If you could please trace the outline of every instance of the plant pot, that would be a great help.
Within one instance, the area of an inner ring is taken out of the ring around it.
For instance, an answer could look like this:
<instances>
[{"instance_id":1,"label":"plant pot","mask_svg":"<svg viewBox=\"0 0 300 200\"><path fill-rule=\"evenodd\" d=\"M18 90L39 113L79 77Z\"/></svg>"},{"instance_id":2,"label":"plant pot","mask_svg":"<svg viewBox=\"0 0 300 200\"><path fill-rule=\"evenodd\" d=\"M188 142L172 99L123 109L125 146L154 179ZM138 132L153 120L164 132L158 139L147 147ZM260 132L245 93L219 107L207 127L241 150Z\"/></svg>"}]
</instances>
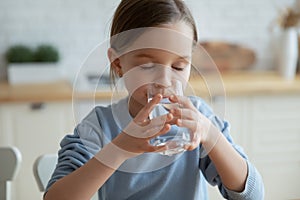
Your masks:
<instances>
[{"instance_id":1,"label":"plant pot","mask_svg":"<svg viewBox=\"0 0 300 200\"><path fill-rule=\"evenodd\" d=\"M290 80L294 79L296 74L297 65L298 57L298 33L296 28L289 28L284 30L283 30L280 36L279 40L280 44L279 49L279 54L278 59L279 68L278 68L280 73L285 79Z\"/></svg>"},{"instance_id":2,"label":"plant pot","mask_svg":"<svg viewBox=\"0 0 300 200\"><path fill-rule=\"evenodd\" d=\"M59 64L57 63L12 63L8 65L8 80L10 84L21 84L40 83L44 83L57 81L62 79L62 75Z\"/></svg>"}]
</instances>

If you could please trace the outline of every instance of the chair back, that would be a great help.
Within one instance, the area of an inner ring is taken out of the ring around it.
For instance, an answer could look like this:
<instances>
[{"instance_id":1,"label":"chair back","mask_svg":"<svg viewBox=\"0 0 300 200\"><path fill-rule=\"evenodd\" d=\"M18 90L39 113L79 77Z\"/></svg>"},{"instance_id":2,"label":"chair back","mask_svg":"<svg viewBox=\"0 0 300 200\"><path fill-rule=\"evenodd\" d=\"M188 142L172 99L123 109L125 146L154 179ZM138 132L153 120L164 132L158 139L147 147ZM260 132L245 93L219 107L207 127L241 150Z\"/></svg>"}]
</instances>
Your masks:
<instances>
[{"instance_id":1,"label":"chair back","mask_svg":"<svg viewBox=\"0 0 300 200\"><path fill-rule=\"evenodd\" d=\"M57 163L58 157L56 154L44 154L37 158L35 162L33 167L34 175L40 191L43 192L45 191L49 180L50 180L51 176L55 169ZM98 200L98 195L99 194L95 193L91 200Z\"/></svg>"},{"instance_id":2,"label":"chair back","mask_svg":"<svg viewBox=\"0 0 300 200\"><path fill-rule=\"evenodd\" d=\"M21 154L18 148L14 147L0 147L0 200L10 200L11 198L11 181L13 181L17 175L21 166L22 158Z\"/></svg>"},{"instance_id":3,"label":"chair back","mask_svg":"<svg viewBox=\"0 0 300 200\"><path fill-rule=\"evenodd\" d=\"M46 154L39 156L36 160L34 164L33 169L34 174L38 187L41 192L44 192L53 172L54 172L57 162L58 156L55 154Z\"/></svg>"}]
</instances>

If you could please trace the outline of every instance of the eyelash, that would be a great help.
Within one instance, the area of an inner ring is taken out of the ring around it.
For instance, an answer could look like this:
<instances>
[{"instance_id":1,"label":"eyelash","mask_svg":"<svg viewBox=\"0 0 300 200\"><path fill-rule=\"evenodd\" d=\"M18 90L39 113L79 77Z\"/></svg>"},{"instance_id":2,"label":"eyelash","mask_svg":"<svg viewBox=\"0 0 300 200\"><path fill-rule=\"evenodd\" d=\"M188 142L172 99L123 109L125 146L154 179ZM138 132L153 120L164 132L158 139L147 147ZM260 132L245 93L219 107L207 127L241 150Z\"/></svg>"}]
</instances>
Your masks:
<instances>
[{"instance_id":1,"label":"eyelash","mask_svg":"<svg viewBox=\"0 0 300 200\"><path fill-rule=\"evenodd\" d=\"M154 65L153 63L146 63L148 64L144 64L140 66L143 70L146 70L151 69L155 66Z\"/></svg>"},{"instance_id":2,"label":"eyelash","mask_svg":"<svg viewBox=\"0 0 300 200\"><path fill-rule=\"evenodd\" d=\"M146 63L148 64L144 64L140 66L143 70L149 70L154 68L156 66L152 63ZM182 71L185 69L182 67L178 67L172 66L173 69L177 71Z\"/></svg>"},{"instance_id":3,"label":"eyelash","mask_svg":"<svg viewBox=\"0 0 300 200\"><path fill-rule=\"evenodd\" d=\"M183 71L184 69L185 68L181 68L172 66L172 68L178 71Z\"/></svg>"}]
</instances>

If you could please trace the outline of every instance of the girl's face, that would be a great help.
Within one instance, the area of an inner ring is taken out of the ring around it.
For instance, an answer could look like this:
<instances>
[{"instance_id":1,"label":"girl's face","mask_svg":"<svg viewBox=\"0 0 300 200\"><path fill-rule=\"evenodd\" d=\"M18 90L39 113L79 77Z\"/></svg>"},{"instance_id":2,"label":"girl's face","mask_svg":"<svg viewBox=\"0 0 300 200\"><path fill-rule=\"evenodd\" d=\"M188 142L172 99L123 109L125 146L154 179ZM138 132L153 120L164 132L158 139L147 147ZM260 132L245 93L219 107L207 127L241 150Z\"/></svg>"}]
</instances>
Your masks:
<instances>
[{"instance_id":1,"label":"girl's face","mask_svg":"<svg viewBox=\"0 0 300 200\"><path fill-rule=\"evenodd\" d=\"M159 26L163 30L151 30L140 37L131 46L132 48L126 53L122 55L115 61L117 64L113 65L117 73L122 73L124 78L125 84L130 96L129 107L131 115L135 116L138 112L147 102L147 87L151 84L158 88L169 88L172 84L172 80L180 80L183 84L185 86L189 78L191 66L191 59L193 43L193 33L191 28L183 22L177 22L179 23ZM166 97L167 97L167 94L161 94Z\"/></svg>"}]
</instances>

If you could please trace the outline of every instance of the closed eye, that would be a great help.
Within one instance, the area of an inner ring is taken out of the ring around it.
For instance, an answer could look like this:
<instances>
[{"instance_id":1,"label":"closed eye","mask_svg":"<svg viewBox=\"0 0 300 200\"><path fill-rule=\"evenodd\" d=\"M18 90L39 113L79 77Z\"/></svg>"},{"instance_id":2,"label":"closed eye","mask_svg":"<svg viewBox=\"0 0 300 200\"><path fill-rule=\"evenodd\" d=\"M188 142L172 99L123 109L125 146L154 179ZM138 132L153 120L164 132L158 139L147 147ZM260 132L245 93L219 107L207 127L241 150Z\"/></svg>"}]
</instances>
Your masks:
<instances>
[{"instance_id":1,"label":"closed eye","mask_svg":"<svg viewBox=\"0 0 300 200\"><path fill-rule=\"evenodd\" d=\"M146 63L139 66L139 67L143 69L144 70L146 70L154 68L155 64L154 66L154 63Z\"/></svg>"},{"instance_id":2,"label":"closed eye","mask_svg":"<svg viewBox=\"0 0 300 200\"><path fill-rule=\"evenodd\" d=\"M172 68L178 71L183 71L184 69L184 67L175 67L173 66Z\"/></svg>"},{"instance_id":3,"label":"closed eye","mask_svg":"<svg viewBox=\"0 0 300 200\"><path fill-rule=\"evenodd\" d=\"M179 62L174 64L173 63L172 68L177 71L182 71L187 67L188 63L184 62Z\"/></svg>"}]
</instances>

